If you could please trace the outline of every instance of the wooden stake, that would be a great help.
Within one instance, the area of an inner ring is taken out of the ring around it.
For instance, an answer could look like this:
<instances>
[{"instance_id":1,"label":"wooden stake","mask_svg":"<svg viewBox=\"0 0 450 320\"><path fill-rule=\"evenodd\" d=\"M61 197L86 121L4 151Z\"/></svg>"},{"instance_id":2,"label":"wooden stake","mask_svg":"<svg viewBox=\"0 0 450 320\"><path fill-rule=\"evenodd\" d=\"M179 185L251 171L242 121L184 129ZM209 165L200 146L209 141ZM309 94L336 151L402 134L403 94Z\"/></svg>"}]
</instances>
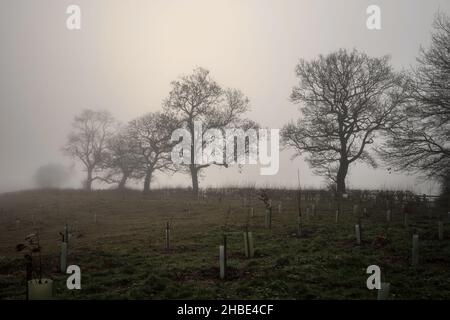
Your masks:
<instances>
[{"instance_id":1,"label":"wooden stake","mask_svg":"<svg viewBox=\"0 0 450 320\"><path fill-rule=\"evenodd\" d=\"M225 265L227 261L226 262L227 258L227 237L225 233L223 236L223 243L222 245L224 246L225 254Z\"/></svg>"},{"instance_id":2,"label":"wooden stake","mask_svg":"<svg viewBox=\"0 0 450 320\"><path fill-rule=\"evenodd\" d=\"M64 240L67 244L68 246L69 242L69 229L67 223L64 228Z\"/></svg>"},{"instance_id":3,"label":"wooden stake","mask_svg":"<svg viewBox=\"0 0 450 320\"><path fill-rule=\"evenodd\" d=\"M62 242L61 245L60 264L60 272L62 273L66 273L67 267L67 261L68 245L66 242Z\"/></svg>"},{"instance_id":4,"label":"wooden stake","mask_svg":"<svg viewBox=\"0 0 450 320\"><path fill-rule=\"evenodd\" d=\"M302 235L302 229L301 216L298 216L298 226L297 233L298 237L301 237Z\"/></svg>"},{"instance_id":5,"label":"wooden stake","mask_svg":"<svg viewBox=\"0 0 450 320\"><path fill-rule=\"evenodd\" d=\"M386 218L387 222L391 222L391 210L389 209L387 209L386 214Z\"/></svg>"},{"instance_id":6,"label":"wooden stake","mask_svg":"<svg viewBox=\"0 0 450 320\"><path fill-rule=\"evenodd\" d=\"M337 209L336 212L335 217L335 219L336 225L339 221L339 209Z\"/></svg>"},{"instance_id":7,"label":"wooden stake","mask_svg":"<svg viewBox=\"0 0 450 320\"><path fill-rule=\"evenodd\" d=\"M267 209L266 210L266 215L265 220L266 228L271 229L272 212L272 208L271 207Z\"/></svg>"},{"instance_id":8,"label":"wooden stake","mask_svg":"<svg viewBox=\"0 0 450 320\"><path fill-rule=\"evenodd\" d=\"M360 225L358 224L355 225L355 229L356 239L357 245L360 245L361 243L361 234Z\"/></svg>"},{"instance_id":9,"label":"wooden stake","mask_svg":"<svg viewBox=\"0 0 450 320\"><path fill-rule=\"evenodd\" d=\"M419 236L420 235L417 234L413 235L412 250L412 266L416 267L419 263Z\"/></svg>"},{"instance_id":10,"label":"wooden stake","mask_svg":"<svg viewBox=\"0 0 450 320\"><path fill-rule=\"evenodd\" d=\"M302 225L301 227L302 220L301 201L301 191L299 174L298 173L299 185L299 190L297 196L297 207L298 211L297 220L297 227L298 225L297 233L298 237L301 237L302 235Z\"/></svg>"},{"instance_id":11,"label":"wooden stake","mask_svg":"<svg viewBox=\"0 0 450 320\"><path fill-rule=\"evenodd\" d=\"M439 240L443 240L444 238L444 236L443 231L444 233L443 223L444 222L440 221L438 223L438 238Z\"/></svg>"},{"instance_id":12,"label":"wooden stake","mask_svg":"<svg viewBox=\"0 0 450 320\"><path fill-rule=\"evenodd\" d=\"M170 251L170 224L169 220L166 224L165 237L166 235L165 247L167 251Z\"/></svg>"}]
</instances>

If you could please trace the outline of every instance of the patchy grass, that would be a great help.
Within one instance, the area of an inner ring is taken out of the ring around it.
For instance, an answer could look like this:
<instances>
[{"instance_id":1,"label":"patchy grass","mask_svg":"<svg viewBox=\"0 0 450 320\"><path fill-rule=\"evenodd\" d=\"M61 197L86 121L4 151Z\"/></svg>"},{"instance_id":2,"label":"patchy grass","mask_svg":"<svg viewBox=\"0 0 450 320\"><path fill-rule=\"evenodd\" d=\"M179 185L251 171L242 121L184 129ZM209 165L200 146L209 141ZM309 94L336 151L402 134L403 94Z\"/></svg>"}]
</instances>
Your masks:
<instances>
[{"instance_id":1,"label":"patchy grass","mask_svg":"<svg viewBox=\"0 0 450 320\"><path fill-rule=\"evenodd\" d=\"M15 245L23 241L24 237L38 228L43 249L44 275L55 280L57 299L375 299L377 293L366 288L366 267L374 264L380 266L384 280L391 283L391 296L395 299L450 299L450 227L444 219L444 241L438 241L437 224L440 209L427 214L419 204L409 218L409 227L404 227L399 207L393 207L392 221L387 224L385 210L370 202L360 202L360 208L369 207L369 215L361 218L362 228L362 245L356 245L354 225L358 219L352 212L353 201L344 202L339 224L335 223L336 204L329 199L319 201L316 214L303 218L304 236L297 238L297 207L295 198L289 192L275 191L272 230L267 230L264 225L264 208L254 195L247 195L246 205L254 207L255 215L250 217L242 199L235 194L199 200L191 198L184 190L156 191L146 198L137 192L120 193L109 191L88 193L70 190L58 191L47 190L4 194L0 196L0 208L4 209L0 217L0 299L24 299L25 295L23 256L15 252ZM69 291L66 287L67 275L58 273L59 234L67 220L72 233L68 263L80 266L82 273L82 289ZM219 280L218 249L224 233L228 236L228 279ZM243 231L247 222L255 237L255 258L247 259L244 254ZM410 267L412 235L414 231L420 234L420 264L418 268ZM165 224L170 220L172 224L172 248L168 253L165 249ZM283 213L277 213L278 200L283 202ZM312 202L303 201L304 211ZM94 224L94 213L98 222Z\"/></svg>"}]
</instances>

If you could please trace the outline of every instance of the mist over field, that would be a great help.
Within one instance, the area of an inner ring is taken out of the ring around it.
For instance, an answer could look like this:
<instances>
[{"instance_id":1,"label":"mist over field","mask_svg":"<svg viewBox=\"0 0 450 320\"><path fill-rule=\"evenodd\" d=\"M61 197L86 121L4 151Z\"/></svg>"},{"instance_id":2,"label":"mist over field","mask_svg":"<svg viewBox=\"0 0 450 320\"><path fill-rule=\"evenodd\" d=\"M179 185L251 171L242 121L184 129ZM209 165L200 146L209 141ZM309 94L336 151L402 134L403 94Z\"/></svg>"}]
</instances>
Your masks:
<instances>
[{"instance_id":1,"label":"mist over field","mask_svg":"<svg viewBox=\"0 0 450 320\"><path fill-rule=\"evenodd\" d=\"M248 116L263 127L278 128L299 116L298 107L288 100L292 89L297 82L294 70L300 58L308 60L339 48L358 49L375 58L389 53L395 70L409 69L414 64L420 46L429 46L433 18L438 9L449 13L449 1L376 1L382 10L382 30L371 31L366 28L366 8L372 1L213 1L114 1L108 0L76 1L82 10L82 29L71 32L65 28L66 8L73 1L2 1L0 5L0 192L38 187L35 176L38 168L51 164L61 165L70 172L58 186L80 188L84 174L78 163L62 154L73 118L84 109L107 110L118 120L125 123L145 113L160 110L163 101L168 95L172 81L198 67L206 67L218 83L238 88L249 98L251 110ZM251 184L292 187L297 186L297 170L301 173L303 186L324 187L324 178L313 174L307 163L301 158L292 159L292 150L283 150L280 155L280 170L275 176L261 176L257 166L244 166L242 172L236 168L208 168L204 178L200 180L200 186L243 185ZM386 189L405 189L428 194L437 193L436 185L402 173L389 172L382 164L377 170L364 165L356 164L350 170L347 184L351 188ZM158 173L151 187L176 186L190 186L190 177L177 173L173 175ZM95 183L94 188L109 188L109 185Z\"/></svg>"},{"instance_id":2,"label":"mist over field","mask_svg":"<svg viewBox=\"0 0 450 320\"><path fill-rule=\"evenodd\" d=\"M450 2L446 0L326 0L0 0L0 301L9 300L113 300L113 305L125 310L116 300L151 300L142 307L169 318L250 315L266 318L305 310L304 300L450 300ZM63 315L53 308L23 308L11 304L12 308ZM333 303L331 308L313 306L315 312L343 307Z\"/></svg>"}]
</instances>

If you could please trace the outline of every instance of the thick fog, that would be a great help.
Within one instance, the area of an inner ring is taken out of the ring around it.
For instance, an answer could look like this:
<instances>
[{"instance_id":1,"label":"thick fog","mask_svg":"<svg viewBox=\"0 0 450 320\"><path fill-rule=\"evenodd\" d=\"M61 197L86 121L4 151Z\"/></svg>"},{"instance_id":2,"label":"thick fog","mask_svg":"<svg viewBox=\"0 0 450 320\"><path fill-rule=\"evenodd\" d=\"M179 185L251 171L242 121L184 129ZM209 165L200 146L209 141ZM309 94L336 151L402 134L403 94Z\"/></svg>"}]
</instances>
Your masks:
<instances>
[{"instance_id":1,"label":"thick fog","mask_svg":"<svg viewBox=\"0 0 450 320\"><path fill-rule=\"evenodd\" d=\"M296 81L294 69L300 58L310 59L340 48L356 48L372 56L391 55L396 70L407 69L414 64L420 47L429 45L433 18L437 10L450 13L450 2L446 0L365 1L233 0L176 0L85 0L58 1L52 0L0 0L0 192L36 187L36 173L39 167L50 164L63 164L70 173L64 186L81 187L82 172L79 164L62 154L61 149L65 143L73 117L84 109L109 110L119 121L126 122L147 112L159 110L170 89L170 82L200 66L209 69L214 79L226 87L237 87L250 98L252 110L248 116L265 127L280 128L290 120L299 116L298 107L288 100ZM292 152L282 151L279 172L274 176L261 176L256 167L244 167L240 173L238 169L208 169L200 185L242 184L255 183L261 185L296 186L298 168L305 186L323 186L324 178L315 176L302 158L291 160ZM404 188L426 193L434 192L433 184L421 182L412 176L388 172L384 167L374 170L362 165L351 167L348 181L350 188ZM382 30L371 31L366 28L366 7L375 3L381 7ZM66 7L75 3L81 7L81 30L70 31L66 27ZM158 175L153 187L189 185L190 176L178 174L172 176Z\"/></svg>"}]
</instances>

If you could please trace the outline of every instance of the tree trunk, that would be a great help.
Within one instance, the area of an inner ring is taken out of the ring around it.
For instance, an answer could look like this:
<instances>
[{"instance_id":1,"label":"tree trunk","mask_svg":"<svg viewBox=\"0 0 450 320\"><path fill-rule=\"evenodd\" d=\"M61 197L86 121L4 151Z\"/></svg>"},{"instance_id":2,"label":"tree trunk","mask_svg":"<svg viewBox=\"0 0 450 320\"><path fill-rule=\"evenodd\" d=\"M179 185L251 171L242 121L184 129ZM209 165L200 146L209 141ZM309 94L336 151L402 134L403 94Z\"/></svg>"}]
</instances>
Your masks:
<instances>
[{"instance_id":1,"label":"tree trunk","mask_svg":"<svg viewBox=\"0 0 450 320\"><path fill-rule=\"evenodd\" d=\"M118 185L118 190L124 190L126 185L126 183L128 179L130 174L126 172L124 172L120 181Z\"/></svg>"},{"instance_id":2,"label":"tree trunk","mask_svg":"<svg viewBox=\"0 0 450 320\"><path fill-rule=\"evenodd\" d=\"M340 163L336 179L337 185L337 192L339 196L340 196L347 191L346 190L345 179L348 172L348 170L349 164L347 160L341 160Z\"/></svg>"},{"instance_id":3,"label":"tree trunk","mask_svg":"<svg viewBox=\"0 0 450 320\"><path fill-rule=\"evenodd\" d=\"M199 187L198 178L198 170L195 166L195 164L191 164L190 166L190 170L192 179L192 183L193 191L195 195L198 194Z\"/></svg>"},{"instance_id":4,"label":"tree trunk","mask_svg":"<svg viewBox=\"0 0 450 320\"><path fill-rule=\"evenodd\" d=\"M87 178L85 182L85 188L87 191L91 191L92 189L92 184L93 180L92 173L93 170L90 168L88 168L87 173Z\"/></svg>"},{"instance_id":5,"label":"tree trunk","mask_svg":"<svg viewBox=\"0 0 450 320\"><path fill-rule=\"evenodd\" d=\"M150 191L150 186L152 175L152 171L147 171L146 175L145 176L143 192L144 194L148 194Z\"/></svg>"}]
</instances>

